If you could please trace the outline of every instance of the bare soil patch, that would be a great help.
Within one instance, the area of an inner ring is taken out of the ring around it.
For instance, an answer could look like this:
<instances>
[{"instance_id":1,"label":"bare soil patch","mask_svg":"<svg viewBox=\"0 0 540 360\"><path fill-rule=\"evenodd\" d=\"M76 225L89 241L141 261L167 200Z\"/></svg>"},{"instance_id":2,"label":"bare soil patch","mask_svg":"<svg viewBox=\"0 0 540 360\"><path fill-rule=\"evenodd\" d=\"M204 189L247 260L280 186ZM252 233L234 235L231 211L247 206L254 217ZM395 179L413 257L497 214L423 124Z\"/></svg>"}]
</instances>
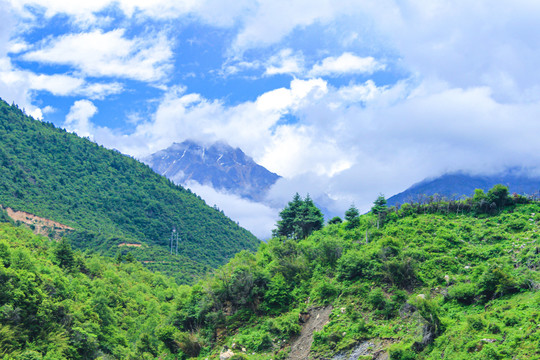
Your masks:
<instances>
[{"instance_id":1,"label":"bare soil patch","mask_svg":"<svg viewBox=\"0 0 540 360\"><path fill-rule=\"evenodd\" d=\"M118 244L118 247L126 246L129 247L140 247L143 245L136 243L122 243Z\"/></svg>"},{"instance_id":2,"label":"bare soil patch","mask_svg":"<svg viewBox=\"0 0 540 360\"><path fill-rule=\"evenodd\" d=\"M332 311L332 306L328 306L321 308L313 308L309 310L307 320L302 328L300 335L292 343L288 359L291 360L304 360L309 359L309 354L313 340L313 335L315 331L321 331L326 323L328 323L330 315Z\"/></svg>"},{"instance_id":3,"label":"bare soil patch","mask_svg":"<svg viewBox=\"0 0 540 360\"><path fill-rule=\"evenodd\" d=\"M19 211L9 208L5 208L6 211L9 217L15 221L19 221L30 226L33 229L34 233L46 236L50 236L51 230L56 234L55 238L59 237L59 233L70 230L75 230L68 226L55 221L37 216L23 211Z\"/></svg>"}]
</instances>

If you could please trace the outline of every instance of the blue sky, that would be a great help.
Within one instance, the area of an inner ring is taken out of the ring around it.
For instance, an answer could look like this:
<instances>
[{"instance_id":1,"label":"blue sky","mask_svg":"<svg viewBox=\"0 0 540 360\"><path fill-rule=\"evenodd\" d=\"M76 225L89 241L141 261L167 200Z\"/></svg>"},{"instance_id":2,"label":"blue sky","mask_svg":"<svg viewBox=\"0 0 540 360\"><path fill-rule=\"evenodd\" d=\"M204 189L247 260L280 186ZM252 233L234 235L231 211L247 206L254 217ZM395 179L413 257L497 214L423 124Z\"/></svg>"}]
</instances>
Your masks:
<instances>
[{"instance_id":1,"label":"blue sky","mask_svg":"<svg viewBox=\"0 0 540 360\"><path fill-rule=\"evenodd\" d=\"M537 69L540 58L540 2L531 0L506 1L380 0L305 1L238 0L234 2L219 0L131 0L79 2L63 0L0 0L0 98L16 103L33 116L139 158L186 139L208 142L223 140L243 150L268 169L284 176L272 190L265 205L249 203L194 183L194 189L250 229L268 233L279 209L296 191L309 194L332 213L341 214L353 203L365 211L380 192L390 196L418 181L450 171L490 173L518 165L537 173L540 156L540 73Z\"/></svg>"}]
</instances>

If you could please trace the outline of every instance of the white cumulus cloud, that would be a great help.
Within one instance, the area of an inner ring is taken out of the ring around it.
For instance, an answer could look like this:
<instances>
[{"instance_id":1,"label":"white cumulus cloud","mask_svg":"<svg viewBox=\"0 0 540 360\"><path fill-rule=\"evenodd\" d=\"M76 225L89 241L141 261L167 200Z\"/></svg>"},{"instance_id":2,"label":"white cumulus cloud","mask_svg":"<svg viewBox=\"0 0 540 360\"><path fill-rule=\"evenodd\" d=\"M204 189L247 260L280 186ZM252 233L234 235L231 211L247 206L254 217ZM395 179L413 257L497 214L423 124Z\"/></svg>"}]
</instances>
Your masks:
<instances>
[{"instance_id":1,"label":"white cumulus cloud","mask_svg":"<svg viewBox=\"0 0 540 360\"><path fill-rule=\"evenodd\" d=\"M151 82L163 79L170 70L170 63L172 59L171 45L164 35L156 34L154 38L135 37L131 39L125 38L125 29L117 29L107 32L96 30L92 32L69 34L47 40L41 44L41 49L31 51L23 55L24 60L43 63L71 65L87 76L98 77L118 77Z\"/></svg>"},{"instance_id":2,"label":"white cumulus cloud","mask_svg":"<svg viewBox=\"0 0 540 360\"><path fill-rule=\"evenodd\" d=\"M337 57L327 57L319 64L314 65L312 69L308 74L312 76L338 76L348 74L371 74L375 71L385 69L384 65L379 63L372 56L364 57L360 57L347 52Z\"/></svg>"},{"instance_id":3,"label":"white cumulus cloud","mask_svg":"<svg viewBox=\"0 0 540 360\"><path fill-rule=\"evenodd\" d=\"M297 108L301 103L306 101L310 97L315 98L319 98L327 92L327 83L321 79L316 79L306 80L294 79L290 85L290 89L285 88L281 88L270 91L260 95L256 101L257 107L260 111L285 111L293 108Z\"/></svg>"},{"instance_id":4,"label":"white cumulus cloud","mask_svg":"<svg viewBox=\"0 0 540 360\"><path fill-rule=\"evenodd\" d=\"M298 74L302 72L304 67L304 61L303 57L301 53L293 53L293 50L289 48L281 50L278 54L271 56L266 64L265 75L288 74Z\"/></svg>"},{"instance_id":5,"label":"white cumulus cloud","mask_svg":"<svg viewBox=\"0 0 540 360\"><path fill-rule=\"evenodd\" d=\"M95 132L93 128L94 127L90 120L98 111L97 107L90 101L86 100L79 100L74 103L66 117L65 126L66 129L77 134L82 137L89 137L93 138L93 135Z\"/></svg>"}]
</instances>

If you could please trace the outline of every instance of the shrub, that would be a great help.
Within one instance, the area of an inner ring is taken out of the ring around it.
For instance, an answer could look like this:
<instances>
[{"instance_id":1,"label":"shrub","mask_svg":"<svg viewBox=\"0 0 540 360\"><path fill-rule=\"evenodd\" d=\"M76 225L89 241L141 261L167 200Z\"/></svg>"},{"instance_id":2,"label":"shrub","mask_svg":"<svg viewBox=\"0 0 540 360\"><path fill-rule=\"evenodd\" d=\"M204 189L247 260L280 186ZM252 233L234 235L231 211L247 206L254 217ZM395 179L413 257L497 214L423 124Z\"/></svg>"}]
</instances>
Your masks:
<instances>
[{"instance_id":1,"label":"shrub","mask_svg":"<svg viewBox=\"0 0 540 360\"><path fill-rule=\"evenodd\" d=\"M453 285L449 290L447 298L451 300L455 300L464 305L469 305L473 303L475 298L476 292L476 285L472 283L461 283Z\"/></svg>"},{"instance_id":2,"label":"shrub","mask_svg":"<svg viewBox=\"0 0 540 360\"><path fill-rule=\"evenodd\" d=\"M407 294L405 291L399 290L395 290L392 296L391 297L392 302L399 306L404 303L407 299Z\"/></svg>"},{"instance_id":3,"label":"shrub","mask_svg":"<svg viewBox=\"0 0 540 360\"><path fill-rule=\"evenodd\" d=\"M6 267L8 267L10 266L11 258L11 254L9 249L6 243L2 242L0 242L0 264L1 264Z\"/></svg>"},{"instance_id":4,"label":"shrub","mask_svg":"<svg viewBox=\"0 0 540 360\"><path fill-rule=\"evenodd\" d=\"M236 354L229 359L231 360L245 360L249 359L244 355L240 354Z\"/></svg>"},{"instance_id":5,"label":"shrub","mask_svg":"<svg viewBox=\"0 0 540 360\"><path fill-rule=\"evenodd\" d=\"M518 316L514 314L510 314L506 316L503 321L506 326L511 327L518 325L520 322L520 320Z\"/></svg>"},{"instance_id":6,"label":"shrub","mask_svg":"<svg viewBox=\"0 0 540 360\"><path fill-rule=\"evenodd\" d=\"M467 317L467 328L470 330L476 331L480 331L485 328L485 324L483 316L479 315L474 315Z\"/></svg>"},{"instance_id":7,"label":"shrub","mask_svg":"<svg viewBox=\"0 0 540 360\"><path fill-rule=\"evenodd\" d=\"M329 237L324 237L317 245L317 249L319 253L319 257L322 265L327 266L334 267L342 255L343 251L343 247L341 241L335 238Z\"/></svg>"},{"instance_id":8,"label":"shrub","mask_svg":"<svg viewBox=\"0 0 540 360\"><path fill-rule=\"evenodd\" d=\"M39 353L35 351L31 350L27 350L14 358L17 360L39 360L43 359L42 355Z\"/></svg>"},{"instance_id":9,"label":"shrub","mask_svg":"<svg viewBox=\"0 0 540 360\"><path fill-rule=\"evenodd\" d=\"M412 288L418 281L417 274L416 276L415 262L409 257L401 259L397 258L393 258L384 262L383 265L383 273L385 278L388 282L401 288L408 289Z\"/></svg>"},{"instance_id":10,"label":"shrub","mask_svg":"<svg viewBox=\"0 0 540 360\"><path fill-rule=\"evenodd\" d=\"M290 353L290 348L287 348L283 350L279 350L275 355L275 360L284 360L288 359L289 351Z\"/></svg>"},{"instance_id":11,"label":"shrub","mask_svg":"<svg viewBox=\"0 0 540 360\"><path fill-rule=\"evenodd\" d=\"M264 296L264 300L263 307L267 312L272 313L279 313L287 309L292 300L292 297L289 290L289 285L281 273L277 273L270 281L268 288Z\"/></svg>"},{"instance_id":12,"label":"shrub","mask_svg":"<svg viewBox=\"0 0 540 360\"><path fill-rule=\"evenodd\" d=\"M357 250L352 250L347 252L338 260L337 265L337 274L339 279L343 280L354 280L360 278L365 270L368 266L368 261L365 259L364 252Z\"/></svg>"},{"instance_id":13,"label":"shrub","mask_svg":"<svg viewBox=\"0 0 540 360\"><path fill-rule=\"evenodd\" d=\"M257 330L253 330L242 334L237 337L239 343L245 346L248 350L258 352L262 352L268 350L272 347L272 341L269 335L266 331Z\"/></svg>"},{"instance_id":14,"label":"shrub","mask_svg":"<svg viewBox=\"0 0 540 360\"><path fill-rule=\"evenodd\" d=\"M442 334L444 330L444 326L441 321L439 315L439 305L432 300L429 299L415 298L412 303L417 309L422 318L426 321L423 330L423 336L422 341L413 343L412 348L418 351L422 351L425 347L433 342L438 336Z\"/></svg>"},{"instance_id":15,"label":"shrub","mask_svg":"<svg viewBox=\"0 0 540 360\"><path fill-rule=\"evenodd\" d=\"M68 240L62 239L57 245L54 250L55 259L60 267L70 270L75 264L74 253Z\"/></svg>"},{"instance_id":16,"label":"shrub","mask_svg":"<svg viewBox=\"0 0 540 360\"><path fill-rule=\"evenodd\" d=\"M350 326L350 332L358 336L365 336L366 332L368 332L369 329L364 319L362 318L361 318L357 320Z\"/></svg>"},{"instance_id":17,"label":"shrub","mask_svg":"<svg viewBox=\"0 0 540 360\"><path fill-rule=\"evenodd\" d=\"M389 352L390 358L392 360L412 360L417 358L417 355L411 350L406 348L402 345L398 344L399 345L394 345L389 348Z\"/></svg>"},{"instance_id":18,"label":"shrub","mask_svg":"<svg viewBox=\"0 0 540 360\"><path fill-rule=\"evenodd\" d=\"M509 231L516 232L523 231L524 228L528 226L528 222L524 219L518 218L519 219L514 219L510 221L506 222L506 226L505 226Z\"/></svg>"},{"instance_id":19,"label":"shrub","mask_svg":"<svg viewBox=\"0 0 540 360\"><path fill-rule=\"evenodd\" d=\"M400 208L398 213L400 217L405 217L413 215L414 211L415 212L413 207L408 203L404 203Z\"/></svg>"},{"instance_id":20,"label":"shrub","mask_svg":"<svg viewBox=\"0 0 540 360\"><path fill-rule=\"evenodd\" d=\"M498 324L492 323L491 322L488 326L488 331L493 334L497 334L501 333L501 330Z\"/></svg>"},{"instance_id":21,"label":"shrub","mask_svg":"<svg viewBox=\"0 0 540 360\"><path fill-rule=\"evenodd\" d=\"M385 237L381 242L381 247L380 254L383 259L384 259L397 256L401 251L402 244L396 239L392 237Z\"/></svg>"},{"instance_id":22,"label":"shrub","mask_svg":"<svg viewBox=\"0 0 540 360\"><path fill-rule=\"evenodd\" d=\"M482 349L476 356L477 359L482 359L497 360L502 358L501 354L498 351L495 345L493 344L488 344L484 344L484 345Z\"/></svg>"},{"instance_id":23,"label":"shrub","mask_svg":"<svg viewBox=\"0 0 540 360\"><path fill-rule=\"evenodd\" d=\"M505 186L500 184L496 184L498 185L495 185L488 191L487 196L488 201L492 203L495 203L498 208L502 208L503 207L509 202L509 197L508 199L509 192L508 187Z\"/></svg>"},{"instance_id":24,"label":"shrub","mask_svg":"<svg viewBox=\"0 0 540 360\"><path fill-rule=\"evenodd\" d=\"M176 339L177 334L177 330L174 326L170 325L166 325L157 329L156 332L157 338L162 341L165 346L171 353L176 354L179 349L179 345Z\"/></svg>"},{"instance_id":25,"label":"shrub","mask_svg":"<svg viewBox=\"0 0 540 360\"><path fill-rule=\"evenodd\" d=\"M202 347L200 340L195 334L191 333L181 332L178 337L178 345L181 350L185 354L189 357L197 357L201 351Z\"/></svg>"},{"instance_id":26,"label":"shrub","mask_svg":"<svg viewBox=\"0 0 540 360\"><path fill-rule=\"evenodd\" d=\"M492 265L485 271L481 277L478 285L479 289L479 294L483 296L484 299L492 299L498 295L502 296L502 295L514 292L517 290L516 280L501 267L496 265Z\"/></svg>"},{"instance_id":27,"label":"shrub","mask_svg":"<svg viewBox=\"0 0 540 360\"><path fill-rule=\"evenodd\" d=\"M316 282L312 290L310 295L313 299L321 301L323 303L328 303L334 299L339 293L339 289L331 282L326 277Z\"/></svg>"},{"instance_id":28,"label":"shrub","mask_svg":"<svg viewBox=\"0 0 540 360\"><path fill-rule=\"evenodd\" d=\"M377 289L372 290L368 296L368 302L374 310L380 310L384 309L387 305L387 301L384 292L379 288L375 288Z\"/></svg>"},{"instance_id":29,"label":"shrub","mask_svg":"<svg viewBox=\"0 0 540 360\"><path fill-rule=\"evenodd\" d=\"M268 322L268 327L271 332L284 337L290 338L290 337L299 333L301 329L300 325L298 323L299 315L299 311L292 311L274 319L270 319Z\"/></svg>"}]
</instances>

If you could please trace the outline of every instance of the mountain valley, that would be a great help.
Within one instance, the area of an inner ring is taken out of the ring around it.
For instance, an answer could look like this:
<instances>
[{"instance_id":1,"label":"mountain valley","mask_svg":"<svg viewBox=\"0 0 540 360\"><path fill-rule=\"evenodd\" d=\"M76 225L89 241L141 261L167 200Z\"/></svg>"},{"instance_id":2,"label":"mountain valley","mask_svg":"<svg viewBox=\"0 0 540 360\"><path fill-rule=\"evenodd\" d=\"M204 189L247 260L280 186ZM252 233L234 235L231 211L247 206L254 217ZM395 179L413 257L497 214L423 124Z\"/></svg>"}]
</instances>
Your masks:
<instances>
[{"instance_id":1,"label":"mountain valley","mask_svg":"<svg viewBox=\"0 0 540 360\"><path fill-rule=\"evenodd\" d=\"M5 360L93 359L318 360L495 359L540 359L540 203L538 197L519 195L503 184L475 190L471 197L422 199L388 207L377 199L371 211L361 216L355 208L325 224L322 213L308 195L303 199L297 194L281 212L274 237L265 244L192 193L131 158L26 116L19 108L0 101L0 333L0 355ZM191 143L183 151L196 159L209 158L218 167L254 179L235 166L248 158L238 149L227 159L222 148L209 151Z\"/></svg>"}]
</instances>

